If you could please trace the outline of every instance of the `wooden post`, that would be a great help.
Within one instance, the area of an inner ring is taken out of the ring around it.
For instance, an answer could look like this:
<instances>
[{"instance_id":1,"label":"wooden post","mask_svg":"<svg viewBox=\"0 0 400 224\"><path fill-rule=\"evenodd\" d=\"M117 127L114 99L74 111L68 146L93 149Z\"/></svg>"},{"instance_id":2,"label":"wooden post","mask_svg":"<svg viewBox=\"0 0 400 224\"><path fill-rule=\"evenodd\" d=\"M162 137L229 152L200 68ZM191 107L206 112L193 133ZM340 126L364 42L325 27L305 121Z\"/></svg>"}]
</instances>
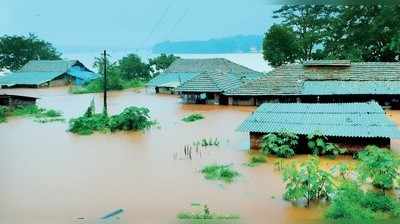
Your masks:
<instances>
[{"instance_id":1,"label":"wooden post","mask_svg":"<svg viewBox=\"0 0 400 224\"><path fill-rule=\"evenodd\" d=\"M104 60L103 69L104 69L103 73L104 77L103 88L103 105L104 103L103 112L106 117L108 115L107 106L107 66L107 58L106 51L105 49L103 53L104 55Z\"/></svg>"}]
</instances>

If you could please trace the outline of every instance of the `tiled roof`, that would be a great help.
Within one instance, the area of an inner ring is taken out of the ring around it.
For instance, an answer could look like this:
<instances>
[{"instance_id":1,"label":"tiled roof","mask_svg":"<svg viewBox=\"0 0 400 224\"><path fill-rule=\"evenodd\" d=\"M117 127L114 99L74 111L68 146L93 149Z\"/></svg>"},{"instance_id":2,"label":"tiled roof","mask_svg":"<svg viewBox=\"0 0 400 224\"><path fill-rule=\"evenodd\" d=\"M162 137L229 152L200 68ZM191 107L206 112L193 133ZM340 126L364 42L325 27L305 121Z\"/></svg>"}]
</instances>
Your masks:
<instances>
[{"instance_id":1,"label":"tiled roof","mask_svg":"<svg viewBox=\"0 0 400 224\"><path fill-rule=\"evenodd\" d=\"M400 94L400 81L305 81L303 85L302 94L305 95L336 95L359 94L370 94L374 95L385 94Z\"/></svg>"},{"instance_id":2,"label":"tiled roof","mask_svg":"<svg viewBox=\"0 0 400 224\"><path fill-rule=\"evenodd\" d=\"M181 73L196 73L213 72L211 73L220 72L238 74L253 74L260 73L244 66L235 63L226 59L222 58L208 58L206 59L177 59L167 68L165 72L168 73L176 72Z\"/></svg>"},{"instance_id":3,"label":"tiled roof","mask_svg":"<svg viewBox=\"0 0 400 224\"><path fill-rule=\"evenodd\" d=\"M222 92L231 88L235 88L241 84L246 80L239 75L224 73L203 73L186 82L177 88L177 92Z\"/></svg>"},{"instance_id":4,"label":"tiled roof","mask_svg":"<svg viewBox=\"0 0 400 224\"><path fill-rule=\"evenodd\" d=\"M351 66L346 67L342 66L335 66L331 67L323 66L315 66L308 67L301 64L291 64L280 66L269 73L253 81L247 83L235 89L231 89L224 94L229 95L267 95L302 94L304 82L312 80L317 81L324 81L328 80L335 81L400 81L400 63L380 62L363 62L361 63L351 63Z\"/></svg>"},{"instance_id":5,"label":"tiled roof","mask_svg":"<svg viewBox=\"0 0 400 224\"><path fill-rule=\"evenodd\" d=\"M387 118L382 108L375 102L367 103L349 103L327 104L285 103L264 103L249 117L239 126L238 130L245 132L273 133L282 132L289 132L297 134L313 134L317 133L326 136L353 137L373 137L400 138L400 132L394 123Z\"/></svg>"},{"instance_id":6,"label":"tiled roof","mask_svg":"<svg viewBox=\"0 0 400 224\"><path fill-rule=\"evenodd\" d=\"M162 86L166 84L167 83L176 82L183 83L191 79L200 73L187 73L179 72L169 73L165 72L163 73L162 73L150 80L146 85L147 86Z\"/></svg>"},{"instance_id":7,"label":"tiled roof","mask_svg":"<svg viewBox=\"0 0 400 224\"><path fill-rule=\"evenodd\" d=\"M303 63L304 66L350 66L351 62L350 60L311 60Z\"/></svg>"}]
</instances>

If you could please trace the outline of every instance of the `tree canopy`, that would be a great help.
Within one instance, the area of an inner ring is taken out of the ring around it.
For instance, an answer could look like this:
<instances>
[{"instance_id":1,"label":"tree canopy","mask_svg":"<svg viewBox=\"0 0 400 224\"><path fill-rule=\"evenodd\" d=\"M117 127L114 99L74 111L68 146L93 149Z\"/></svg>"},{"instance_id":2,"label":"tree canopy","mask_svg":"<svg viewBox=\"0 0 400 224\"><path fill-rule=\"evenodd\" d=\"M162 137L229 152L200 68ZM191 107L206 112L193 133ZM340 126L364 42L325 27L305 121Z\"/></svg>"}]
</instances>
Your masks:
<instances>
[{"instance_id":1,"label":"tree canopy","mask_svg":"<svg viewBox=\"0 0 400 224\"><path fill-rule=\"evenodd\" d=\"M42 60L55 60L60 59L61 54L56 49L52 44L46 41L39 39L35 34L30 34L27 36L9 36L7 35L0 37L0 68L6 68L12 70L18 70L24 65L31 60L41 59Z\"/></svg>"},{"instance_id":2,"label":"tree canopy","mask_svg":"<svg viewBox=\"0 0 400 224\"><path fill-rule=\"evenodd\" d=\"M161 55L149 60L149 65L153 67L154 67L155 71L153 72L157 73L166 69L177 59L179 58L179 57L172 54L168 55L163 53Z\"/></svg>"},{"instance_id":3,"label":"tree canopy","mask_svg":"<svg viewBox=\"0 0 400 224\"><path fill-rule=\"evenodd\" d=\"M138 55L134 54L128 54L128 55L119 60L118 63L122 78L127 80L131 79L135 79L148 80L150 77L150 66L142 61L140 57Z\"/></svg>"},{"instance_id":4,"label":"tree canopy","mask_svg":"<svg viewBox=\"0 0 400 224\"><path fill-rule=\"evenodd\" d=\"M268 31L265 36L263 46L264 58L269 61L271 65L276 66L294 61L303 61L313 59L349 59L353 61L382 61L389 62L400 61L400 25L398 22L400 18L400 5L352 5L348 6L340 5L333 6L323 5L285 5L274 12L274 18L281 20L281 26L285 26L291 28L294 32L281 32L281 37L270 38L276 33L276 26ZM288 48L273 48L282 44L282 39L288 39L298 43L299 51L292 60L278 60L280 55L288 55ZM293 33L296 35L293 39ZM274 57L270 55L279 55Z\"/></svg>"}]
</instances>

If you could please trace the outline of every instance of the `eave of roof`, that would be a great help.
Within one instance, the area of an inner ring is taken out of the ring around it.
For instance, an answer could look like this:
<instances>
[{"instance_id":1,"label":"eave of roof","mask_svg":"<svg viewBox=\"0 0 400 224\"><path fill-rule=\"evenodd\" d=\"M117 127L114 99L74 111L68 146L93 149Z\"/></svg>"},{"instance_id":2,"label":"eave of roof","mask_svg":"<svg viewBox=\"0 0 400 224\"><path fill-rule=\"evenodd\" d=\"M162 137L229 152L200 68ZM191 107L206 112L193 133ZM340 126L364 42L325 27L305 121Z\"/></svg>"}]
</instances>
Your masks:
<instances>
[{"instance_id":1,"label":"eave of roof","mask_svg":"<svg viewBox=\"0 0 400 224\"><path fill-rule=\"evenodd\" d=\"M350 137L372 137L395 138L400 138L400 132L396 125L387 117L381 107L375 102L367 103L314 104L285 103L287 104L279 103L275 104L271 103L267 103L263 104L239 126L238 131L266 133L287 132L306 135L316 133L327 136Z\"/></svg>"}]
</instances>

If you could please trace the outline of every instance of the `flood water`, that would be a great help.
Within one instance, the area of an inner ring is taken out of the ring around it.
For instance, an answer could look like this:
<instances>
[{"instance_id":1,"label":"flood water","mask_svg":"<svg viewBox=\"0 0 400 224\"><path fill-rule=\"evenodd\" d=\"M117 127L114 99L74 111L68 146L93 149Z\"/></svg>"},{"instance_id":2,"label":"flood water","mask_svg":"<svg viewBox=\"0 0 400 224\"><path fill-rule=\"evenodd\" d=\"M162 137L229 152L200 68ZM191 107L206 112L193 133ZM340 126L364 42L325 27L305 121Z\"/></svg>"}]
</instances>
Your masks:
<instances>
[{"instance_id":1,"label":"flood water","mask_svg":"<svg viewBox=\"0 0 400 224\"><path fill-rule=\"evenodd\" d=\"M239 106L183 105L176 96L147 94L143 91L126 90L121 92L112 92L109 96L109 109L111 113L117 113L127 106L147 106L151 111L151 116L159 122L159 128L153 128L146 132L121 132L110 134L94 134L90 136L79 136L67 132L68 122L58 122L41 124L25 118L10 118L7 123L0 124L0 223L14 224L35 223L45 224L64 223L99 223L99 218L110 212L120 209L124 210L121 219L124 223L176 223L176 216L180 211L190 210L192 203L207 204L211 212L232 213L239 214L244 223L302 223L308 221L317 222L321 217L323 206L315 206L311 209L296 207L281 199L284 188L280 173L274 170L271 159L267 164L252 168L243 165L248 159L249 138L247 134L234 131L238 126L255 108ZM81 115L94 97L97 110L101 111L102 94L70 95L66 88L52 88L50 89L26 89L0 90L0 93L15 93L40 97L38 104L43 107L61 110L67 119ZM231 184L205 180L199 171L203 166L214 162L232 164L241 174L240 178ZM220 148L210 148L200 156L195 154L192 160L184 159L183 147L190 144L194 141L209 137L218 138L221 142ZM191 123L185 123L181 121L184 116L196 112L202 113L206 119ZM342 157L337 160L322 159L322 164L326 166L345 161L351 161L350 157ZM296 158L302 160L306 156L300 156Z\"/></svg>"}]
</instances>

